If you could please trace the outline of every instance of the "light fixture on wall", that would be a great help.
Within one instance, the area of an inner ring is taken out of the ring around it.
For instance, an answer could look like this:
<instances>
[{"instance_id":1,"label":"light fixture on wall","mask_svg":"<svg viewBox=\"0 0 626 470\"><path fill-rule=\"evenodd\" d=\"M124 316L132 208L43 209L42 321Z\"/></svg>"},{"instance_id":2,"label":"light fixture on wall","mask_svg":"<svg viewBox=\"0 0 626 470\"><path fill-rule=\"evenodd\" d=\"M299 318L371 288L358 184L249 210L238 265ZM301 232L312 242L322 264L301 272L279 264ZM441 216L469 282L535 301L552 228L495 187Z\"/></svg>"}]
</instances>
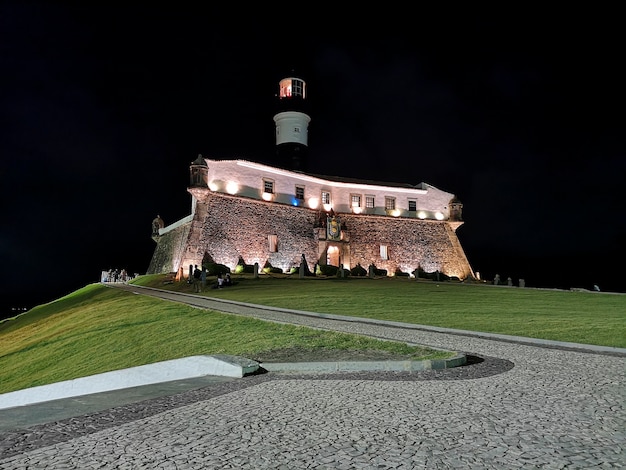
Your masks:
<instances>
[{"instance_id":1,"label":"light fixture on wall","mask_svg":"<svg viewBox=\"0 0 626 470\"><path fill-rule=\"evenodd\" d=\"M272 193L264 192L262 194L262 199L266 201L271 201L273 199L273 195Z\"/></svg>"},{"instance_id":2,"label":"light fixture on wall","mask_svg":"<svg viewBox=\"0 0 626 470\"><path fill-rule=\"evenodd\" d=\"M435 213L435 218L438 220L444 220L444 216L443 213L442 213L438 211L438 212Z\"/></svg>"},{"instance_id":3,"label":"light fixture on wall","mask_svg":"<svg viewBox=\"0 0 626 470\"><path fill-rule=\"evenodd\" d=\"M226 192L232 195L236 194L239 190L239 184L233 181L229 181L226 186Z\"/></svg>"},{"instance_id":4,"label":"light fixture on wall","mask_svg":"<svg viewBox=\"0 0 626 470\"><path fill-rule=\"evenodd\" d=\"M309 198L308 203L309 208L313 209L317 209L317 208L319 204L319 198L314 197L310 197L312 198Z\"/></svg>"}]
</instances>

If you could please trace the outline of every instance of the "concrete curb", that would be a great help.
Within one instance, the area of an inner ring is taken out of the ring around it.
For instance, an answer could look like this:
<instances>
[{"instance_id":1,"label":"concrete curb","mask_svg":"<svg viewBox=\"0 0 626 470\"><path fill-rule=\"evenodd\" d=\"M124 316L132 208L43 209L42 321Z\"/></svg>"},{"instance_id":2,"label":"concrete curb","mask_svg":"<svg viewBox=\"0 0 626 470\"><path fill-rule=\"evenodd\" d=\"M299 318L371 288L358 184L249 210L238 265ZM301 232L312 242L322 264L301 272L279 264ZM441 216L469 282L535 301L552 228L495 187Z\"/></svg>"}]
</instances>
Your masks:
<instances>
[{"instance_id":1,"label":"concrete curb","mask_svg":"<svg viewBox=\"0 0 626 470\"><path fill-rule=\"evenodd\" d=\"M382 371L417 371L443 369L461 366L466 363L466 356L461 353L452 358L439 360L406 361L344 361L277 363L260 363L243 357L230 355L196 356L166 361L113 371L8 393L0 394L0 410L50 401L165 382L208 376L219 376L241 378L263 369L269 372L284 373L320 373Z\"/></svg>"},{"instance_id":2,"label":"concrete curb","mask_svg":"<svg viewBox=\"0 0 626 470\"><path fill-rule=\"evenodd\" d=\"M108 372L7 393L0 395L0 409L4 409L72 397L159 383L211 375L240 378L258 370L259 366L257 362L238 356L216 355L214 356L192 356Z\"/></svg>"},{"instance_id":3,"label":"concrete curb","mask_svg":"<svg viewBox=\"0 0 626 470\"><path fill-rule=\"evenodd\" d=\"M306 373L360 372L367 371L396 371L400 372L413 371L436 370L451 368L465 365L467 361L465 354L460 354L452 358L443 360L433 360L413 361L409 360L401 361L343 361L321 362L274 363L261 363L261 367L269 372Z\"/></svg>"}]
</instances>

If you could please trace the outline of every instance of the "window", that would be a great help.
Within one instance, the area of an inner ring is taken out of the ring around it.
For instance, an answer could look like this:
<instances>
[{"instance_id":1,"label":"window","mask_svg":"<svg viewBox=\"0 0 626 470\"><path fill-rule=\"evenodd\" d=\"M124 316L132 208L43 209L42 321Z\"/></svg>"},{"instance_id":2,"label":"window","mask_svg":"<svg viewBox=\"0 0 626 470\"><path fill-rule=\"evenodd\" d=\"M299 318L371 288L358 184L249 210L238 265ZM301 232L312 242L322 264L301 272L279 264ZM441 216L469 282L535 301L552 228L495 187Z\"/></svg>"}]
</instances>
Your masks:
<instances>
[{"instance_id":1,"label":"window","mask_svg":"<svg viewBox=\"0 0 626 470\"><path fill-rule=\"evenodd\" d=\"M387 245L380 245L380 255L381 259L386 260L388 260L388 249Z\"/></svg>"},{"instance_id":2,"label":"window","mask_svg":"<svg viewBox=\"0 0 626 470\"><path fill-rule=\"evenodd\" d=\"M293 96L298 97L305 98L306 92L306 86L305 82L299 79L295 78L287 78L280 81L280 90L279 94L280 98L288 98Z\"/></svg>"},{"instance_id":3,"label":"window","mask_svg":"<svg viewBox=\"0 0 626 470\"><path fill-rule=\"evenodd\" d=\"M301 96L303 99L305 96L305 82L301 80L296 79L292 79L291 84L292 90L292 94L295 96Z\"/></svg>"},{"instance_id":4,"label":"window","mask_svg":"<svg viewBox=\"0 0 626 470\"><path fill-rule=\"evenodd\" d=\"M321 196L322 204L330 204L330 192L324 191L322 191Z\"/></svg>"},{"instance_id":5,"label":"window","mask_svg":"<svg viewBox=\"0 0 626 470\"><path fill-rule=\"evenodd\" d=\"M296 199L300 200L304 200L304 187L302 186L296 186L295 189L295 195Z\"/></svg>"},{"instance_id":6,"label":"window","mask_svg":"<svg viewBox=\"0 0 626 470\"><path fill-rule=\"evenodd\" d=\"M354 208L360 208L361 206L361 195L353 194L351 196L351 207Z\"/></svg>"},{"instance_id":7,"label":"window","mask_svg":"<svg viewBox=\"0 0 626 470\"><path fill-rule=\"evenodd\" d=\"M264 192L266 193L273 194L274 192L274 181L272 180L264 179Z\"/></svg>"},{"instance_id":8,"label":"window","mask_svg":"<svg viewBox=\"0 0 626 470\"><path fill-rule=\"evenodd\" d=\"M409 200L408 203L408 210L413 212L416 211L416 200Z\"/></svg>"},{"instance_id":9,"label":"window","mask_svg":"<svg viewBox=\"0 0 626 470\"><path fill-rule=\"evenodd\" d=\"M277 252L277 235L268 235L268 248L269 252Z\"/></svg>"},{"instance_id":10,"label":"window","mask_svg":"<svg viewBox=\"0 0 626 470\"><path fill-rule=\"evenodd\" d=\"M385 197L385 209L388 210L395 210L395 198L391 197Z\"/></svg>"},{"instance_id":11,"label":"window","mask_svg":"<svg viewBox=\"0 0 626 470\"><path fill-rule=\"evenodd\" d=\"M207 186L208 178L208 173L206 168L200 168L192 166L191 169L191 176L190 180L191 182L191 186L197 186L201 187L203 186Z\"/></svg>"},{"instance_id":12,"label":"window","mask_svg":"<svg viewBox=\"0 0 626 470\"><path fill-rule=\"evenodd\" d=\"M366 196L366 205L365 207L369 209L373 209L375 206L374 196Z\"/></svg>"}]
</instances>

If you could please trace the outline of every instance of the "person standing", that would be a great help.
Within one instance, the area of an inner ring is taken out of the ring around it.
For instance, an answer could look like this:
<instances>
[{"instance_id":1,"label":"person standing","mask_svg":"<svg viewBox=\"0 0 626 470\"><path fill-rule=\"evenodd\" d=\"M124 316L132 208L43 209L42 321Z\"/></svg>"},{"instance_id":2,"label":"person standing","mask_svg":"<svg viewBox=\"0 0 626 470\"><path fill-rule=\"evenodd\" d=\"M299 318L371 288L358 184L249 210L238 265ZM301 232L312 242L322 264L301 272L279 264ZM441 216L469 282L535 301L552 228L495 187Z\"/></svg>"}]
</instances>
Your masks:
<instances>
[{"instance_id":1,"label":"person standing","mask_svg":"<svg viewBox=\"0 0 626 470\"><path fill-rule=\"evenodd\" d=\"M194 287L194 292L198 293L201 292L201 280L202 272L198 267L196 264L194 267L193 275Z\"/></svg>"}]
</instances>

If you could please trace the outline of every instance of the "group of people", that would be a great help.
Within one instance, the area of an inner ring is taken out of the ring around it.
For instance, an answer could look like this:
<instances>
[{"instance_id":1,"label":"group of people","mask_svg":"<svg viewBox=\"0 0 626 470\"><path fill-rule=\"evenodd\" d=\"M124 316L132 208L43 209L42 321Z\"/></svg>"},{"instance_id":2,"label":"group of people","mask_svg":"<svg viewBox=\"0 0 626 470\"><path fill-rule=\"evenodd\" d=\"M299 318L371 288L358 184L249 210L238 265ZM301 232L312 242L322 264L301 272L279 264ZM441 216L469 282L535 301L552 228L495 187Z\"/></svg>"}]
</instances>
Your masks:
<instances>
[{"instance_id":1,"label":"group of people","mask_svg":"<svg viewBox=\"0 0 626 470\"><path fill-rule=\"evenodd\" d=\"M225 277L220 274L218 274L217 280L215 288L221 288L230 286L233 284L231 278L230 273L226 273Z\"/></svg>"},{"instance_id":2,"label":"group of people","mask_svg":"<svg viewBox=\"0 0 626 470\"><path fill-rule=\"evenodd\" d=\"M110 269L104 273L103 271L102 282L126 282L133 278L129 275L125 269Z\"/></svg>"},{"instance_id":3,"label":"group of people","mask_svg":"<svg viewBox=\"0 0 626 470\"><path fill-rule=\"evenodd\" d=\"M192 274L192 280L194 287L194 292L199 293L202 287L206 282L206 271L201 269L195 264ZM211 288L221 288L226 287L234 285L229 272L224 276L220 273L217 277L216 283Z\"/></svg>"}]
</instances>

